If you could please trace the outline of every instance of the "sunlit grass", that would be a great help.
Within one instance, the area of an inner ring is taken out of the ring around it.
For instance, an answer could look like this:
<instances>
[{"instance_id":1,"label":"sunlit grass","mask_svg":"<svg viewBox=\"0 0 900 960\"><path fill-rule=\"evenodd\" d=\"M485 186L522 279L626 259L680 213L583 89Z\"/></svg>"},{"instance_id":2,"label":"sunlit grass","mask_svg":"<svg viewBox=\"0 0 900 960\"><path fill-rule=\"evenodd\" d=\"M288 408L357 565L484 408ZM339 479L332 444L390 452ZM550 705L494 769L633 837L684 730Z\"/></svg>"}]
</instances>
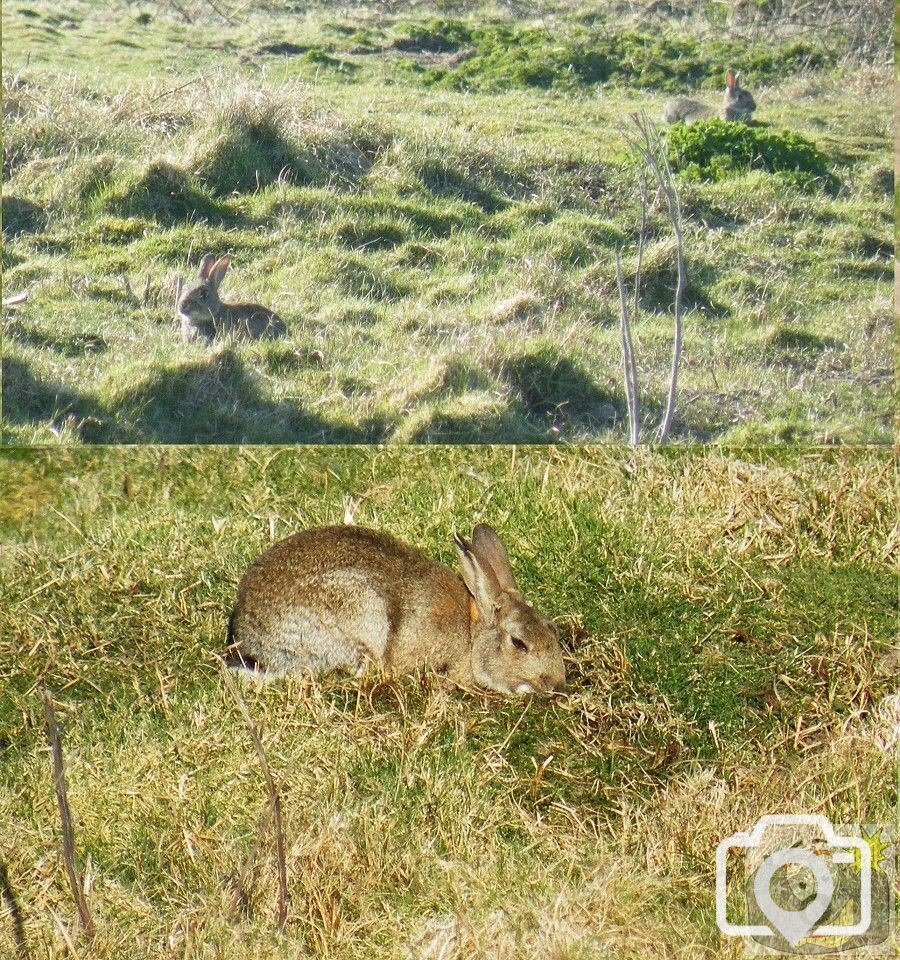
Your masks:
<instances>
[{"instance_id":1,"label":"sunlit grass","mask_svg":"<svg viewBox=\"0 0 900 960\"><path fill-rule=\"evenodd\" d=\"M719 939L714 923L713 858L717 841L771 811L824 813L837 822L890 822L897 798L889 741L894 724L895 516L888 451L631 452L620 448L259 448L7 451L0 460L0 664L2 852L34 955L58 957L78 935L58 851L59 827L37 688L51 689L60 713L79 852L100 934L91 954L100 957L202 956L211 949L255 957L448 957L738 956L736 943ZM244 689L283 798L290 900L287 935L275 936L276 890L271 833L255 849L267 797L249 734L218 671L229 610L241 572L272 541L309 525L343 521L348 513L453 564L452 532L486 520L503 533L524 595L559 623L570 680L566 697L515 701L463 694L432 675L363 681L335 676ZM1 917L0 948L11 941L9 918ZM234 900L237 876L248 899L245 912Z\"/></svg>"},{"instance_id":2,"label":"sunlit grass","mask_svg":"<svg viewBox=\"0 0 900 960\"><path fill-rule=\"evenodd\" d=\"M107 16L77 2L65 13L40 5L4 8L4 294L28 292L28 301L4 314L4 431L11 442L534 441L622 439L624 415L613 252L621 244L631 271L639 205L621 131L630 110L658 113L667 93L662 88L615 85L463 93L429 86L397 68L393 42L405 13L364 24L322 13L288 18L278 5L201 30L157 12L144 23L127 10ZM806 136L821 151L839 187L809 190L763 171L683 186L689 275L681 396L673 432L679 440L883 442L891 431L892 112L889 69L821 67L769 85L755 78L760 123ZM260 301L285 317L289 336L279 343L183 345L172 306L175 276L193 273L206 250L233 255L224 295ZM667 384L675 261L663 222L653 213L643 309L635 329L646 432L658 419ZM353 71L334 69L308 50L323 49L354 63ZM288 43L306 50L288 55L250 52Z\"/></svg>"}]
</instances>

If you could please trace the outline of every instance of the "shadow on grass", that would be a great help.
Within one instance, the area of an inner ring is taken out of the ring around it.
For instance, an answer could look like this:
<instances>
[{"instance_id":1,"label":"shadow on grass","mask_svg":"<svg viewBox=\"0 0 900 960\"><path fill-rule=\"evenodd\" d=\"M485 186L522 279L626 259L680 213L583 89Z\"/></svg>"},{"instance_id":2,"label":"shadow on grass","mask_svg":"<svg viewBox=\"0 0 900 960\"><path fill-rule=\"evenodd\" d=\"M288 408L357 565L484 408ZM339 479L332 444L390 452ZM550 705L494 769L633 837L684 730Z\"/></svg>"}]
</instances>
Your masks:
<instances>
[{"instance_id":1,"label":"shadow on grass","mask_svg":"<svg viewBox=\"0 0 900 960\"><path fill-rule=\"evenodd\" d=\"M46 222L46 216L43 208L34 202L14 196L2 196L2 234L5 239L10 239L24 233L37 233L42 230Z\"/></svg>"},{"instance_id":2,"label":"shadow on grass","mask_svg":"<svg viewBox=\"0 0 900 960\"><path fill-rule=\"evenodd\" d=\"M102 336L85 333L77 333L62 337L55 337L36 329L27 327L16 321L7 324L5 333L11 340L39 349L48 349L63 356L73 358L80 357L90 354L105 353L110 346Z\"/></svg>"},{"instance_id":3,"label":"shadow on grass","mask_svg":"<svg viewBox=\"0 0 900 960\"><path fill-rule=\"evenodd\" d=\"M98 203L101 210L121 216L149 218L164 226L176 226L189 222L205 221L224 224L238 224L242 219L233 208L201 186L195 176L166 161L154 161L142 172L128 174L121 183L101 196Z\"/></svg>"},{"instance_id":4,"label":"shadow on grass","mask_svg":"<svg viewBox=\"0 0 900 960\"><path fill-rule=\"evenodd\" d=\"M535 350L505 359L500 366L500 375L513 391L524 418L535 428L554 431L564 438L567 433L595 432L612 429L627 422L627 411L624 397L617 391L608 390L598 385L590 374L551 345L544 345Z\"/></svg>"},{"instance_id":5,"label":"shadow on grass","mask_svg":"<svg viewBox=\"0 0 900 960\"><path fill-rule=\"evenodd\" d=\"M508 202L495 190L479 181L474 177L454 168L444 161L426 161L420 167L418 172L424 185L434 196L460 200L476 205L485 213L494 213L505 208Z\"/></svg>"},{"instance_id":6,"label":"shadow on grass","mask_svg":"<svg viewBox=\"0 0 900 960\"><path fill-rule=\"evenodd\" d=\"M336 423L306 412L294 402L266 400L260 393L256 379L233 349L226 348L204 359L160 370L120 393L114 404L103 404L93 397L35 377L25 362L7 357L3 363L3 411L7 423L39 425L50 421L56 428L66 424L88 443L374 443L386 440L391 424L375 417L358 426Z\"/></svg>"},{"instance_id":7,"label":"shadow on grass","mask_svg":"<svg viewBox=\"0 0 900 960\"><path fill-rule=\"evenodd\" d=\"M32 424L36 426L50 423L55 430L71 424L84 442L102 442L97 429L102 428L106 410L89 396L52 381L48 381L35 376L27 364L17 358L3 357L2 362L2 407L4 423L22 425Z\"/></svg>"}]
</instances>

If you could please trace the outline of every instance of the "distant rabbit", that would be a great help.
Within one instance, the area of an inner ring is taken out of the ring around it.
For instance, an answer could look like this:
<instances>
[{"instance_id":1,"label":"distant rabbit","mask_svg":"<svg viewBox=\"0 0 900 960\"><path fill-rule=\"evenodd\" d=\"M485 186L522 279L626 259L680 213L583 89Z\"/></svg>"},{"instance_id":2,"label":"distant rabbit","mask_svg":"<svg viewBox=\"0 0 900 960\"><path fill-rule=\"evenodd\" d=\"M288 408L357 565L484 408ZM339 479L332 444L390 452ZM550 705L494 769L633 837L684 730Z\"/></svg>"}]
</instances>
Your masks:
<instances>
[{"instance_id":1,"label":"distant rabbit","mask_svg":"<svg viewBox=\"0 0 900 960\"><path fill-rule=\"evenodd\" d=\"M283 336L286 331L284 323L274 312L258 304L248 303L227 304L220 301L218 289L230 265L230 258L226 256L216 260L215 256L208 253L201 259L198 281L180 291L177 296L177 311L180 318L183 339L189 343L200 337L210 342L218 336L229 335L244 339L268 339Z\"/></svg>"},{"instance_id":2,"label":"distant rabbit","mask_svg":"<svg viewBox=\"0 0 900 960\"><path fill-rule=\"evenodd\" d=\"M725 121L749 121L756 108L756 103L750 92L740 86L734 70L728 70L726 76L726 89L721 108L716 115L712 107L699 101L683 97L676 98L665 103L662 119L667 123L683 122L688 124L717 115Z\"/></svg>"},{"instance_id":3,"label":"distant rabbit","mask_svg":"<svg viewBox=\"0 0 900 960\"><path fill-rule=\"evenodd\" d=\"M504 546L489 525L475 526L471 544L458 535L454 536L462 577L417 549L381 532L354 526L321 527L300 532L270 547L245 573L238 587L236 605L229 621L228 665L264 677L345 669L360 675L374 668L396 676L429 667L463 687L479 687L508 694L560 691L566 682L563 660L554 624L524 601L517 589Z\"/></svg>"}]
</instances>

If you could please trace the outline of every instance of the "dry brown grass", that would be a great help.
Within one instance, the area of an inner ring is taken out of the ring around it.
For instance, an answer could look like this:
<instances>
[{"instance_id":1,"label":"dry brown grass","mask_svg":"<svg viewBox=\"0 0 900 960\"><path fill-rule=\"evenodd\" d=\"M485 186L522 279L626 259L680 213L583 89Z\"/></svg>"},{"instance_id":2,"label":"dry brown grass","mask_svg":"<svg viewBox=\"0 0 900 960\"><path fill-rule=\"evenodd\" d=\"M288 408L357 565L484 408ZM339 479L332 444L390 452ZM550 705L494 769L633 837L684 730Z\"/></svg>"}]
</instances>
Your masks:
<instances>
[{"instance_id":1,"label":"dry brown grass","mask_svg":"<svg viewBox=\"0 0 900 960\"><path fill-rule=\"evenodd\" d=\"M0 576L8 602L0 613L3 698L4 762L0 772L1 855L34 957L86 956L59 853L58 815L36 688L49 685L57 702L79 861L97 930L90 957L135 957L525 958L738 956L736 945L719 939L712 917L712 862L717 841L773 810L826 813L835 822L887 822L895 816L898 713L887 609L896 551L890 455L879 450L746 453L739 459L713 451L578 449L247 450L33 452L0 461ZM286 934L278 937L278 884L267 789L247 726L217 669L225 618L239 572L270 542L301 526L343 519L347 511L449 558L448 531L483 517L503 530L525 591L562 626L572 684L566 697L517 701L462 694L435 677L298 680L244 689L283 807L289 904ZM0 952L16 950L8 906L0 917ZM13 485L29 496L2 496Z\"/></svg>"}]
</instances>

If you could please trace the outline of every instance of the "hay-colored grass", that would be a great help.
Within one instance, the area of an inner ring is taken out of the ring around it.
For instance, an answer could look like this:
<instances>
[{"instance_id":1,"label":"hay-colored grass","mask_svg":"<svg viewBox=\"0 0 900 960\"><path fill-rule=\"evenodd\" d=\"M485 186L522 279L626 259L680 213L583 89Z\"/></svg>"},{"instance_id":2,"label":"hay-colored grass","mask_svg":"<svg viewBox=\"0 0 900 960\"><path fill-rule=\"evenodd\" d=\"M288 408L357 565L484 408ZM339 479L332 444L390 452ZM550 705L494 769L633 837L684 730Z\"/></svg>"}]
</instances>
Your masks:
<instances>
[{"instance_id":1,"label":"hay-colored grass","mask_svg":"<svg viewBox=\"0 0 900 960\"><path fill-rule=\"evenodd\" d=\"M891 456L879 450L633 452L615 448L250 448L6 451L0 459L0 725L4 732L0 787L1 855L22 912L25 936L34 956L85 955L59 856L59 827L38 689L51 689L59 712L79 853L99 934L89 955L101 958L212 957L451 958L738 957L738 944L719 937L714 923L713 856L717 841L769 811L825 813L835 822L892 822L896 812L896 530ZM399 535L452 563L451 532L487 519L503 533L524 594L559 623L571 682L566 697L513 700L462 693L435 677L298 679L243 689L282 799L290 899L286 935L278 937L275 859L265 786L247 726L219 672L227 617L241 571L271 542L301 527L349 517ZM9 913L0 914L0 952L14 949Z\"/></svg>"}]
</instances>

